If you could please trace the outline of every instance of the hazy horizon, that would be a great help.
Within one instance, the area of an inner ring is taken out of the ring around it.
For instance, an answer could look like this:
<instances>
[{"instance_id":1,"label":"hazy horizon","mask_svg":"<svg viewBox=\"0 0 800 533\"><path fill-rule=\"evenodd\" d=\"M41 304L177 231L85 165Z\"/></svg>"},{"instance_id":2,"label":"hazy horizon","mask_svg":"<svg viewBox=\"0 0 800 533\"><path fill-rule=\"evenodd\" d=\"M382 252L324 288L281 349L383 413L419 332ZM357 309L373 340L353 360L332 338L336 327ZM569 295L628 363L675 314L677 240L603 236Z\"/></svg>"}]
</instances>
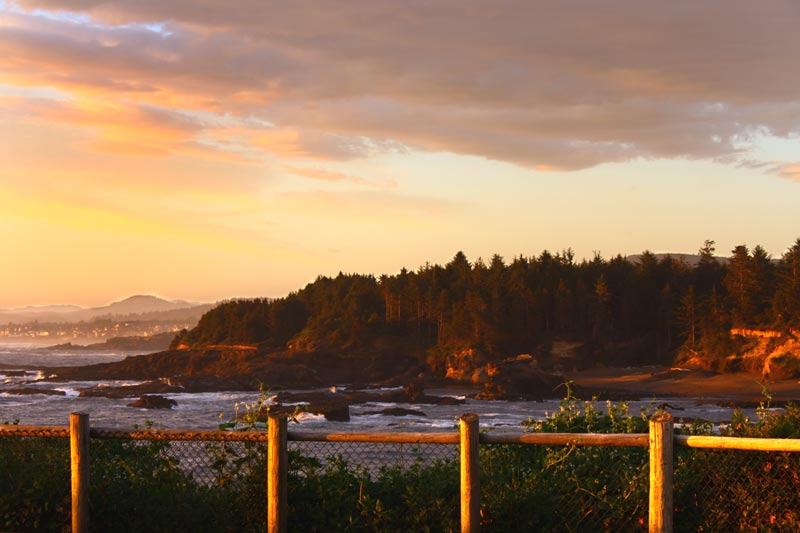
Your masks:
<instances>
[{"instance_id":1,"label":"hazy horizon","mask_svg":"<svg viewBox=\"0 0 800 533\"><path fill-rule=\"evenodd\" d=\"M381 275L449 261L459 249L471 259L573 249L577 259L656 252L695 254L706 239L716 240L716 255L727 256L737 244L760 245L777 258L797 239L800 216L800 6L788 0L675 2L654 6L631 0L560 2L505 0L493 3L356 1L343 4L312 0L289 3L266 1L184 3L119 0L0 0L0 244L0 308L58 304L101 306L139 293L208 303L235 297L282 297L321 276L347 272Z\"/></svg>"}]
</instances>

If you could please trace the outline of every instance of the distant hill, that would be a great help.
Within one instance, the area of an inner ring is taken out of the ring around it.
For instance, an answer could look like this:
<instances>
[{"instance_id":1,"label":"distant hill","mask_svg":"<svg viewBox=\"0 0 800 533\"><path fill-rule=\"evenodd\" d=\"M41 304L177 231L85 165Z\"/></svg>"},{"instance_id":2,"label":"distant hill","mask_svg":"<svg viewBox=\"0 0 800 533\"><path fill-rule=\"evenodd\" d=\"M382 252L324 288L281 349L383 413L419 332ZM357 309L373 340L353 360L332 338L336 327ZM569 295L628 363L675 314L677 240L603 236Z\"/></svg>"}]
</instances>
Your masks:
<instances>
[{"instance_id":1,"label":"distant hill","mask_svg":"<svg viewBox=\"0 0 800 533\"><path fill-rule=\"evenodd\" d=\"M697 254L675 253L654 253L654 257L660 261L667 257L677 261L681 261L692 267L696 266L700 261L701 256ZM626 259L630 262L636 264L640 263L642 254L635 254L626 256ZM729 260L727 257L714 257L721 265L727 265Z\"/></svg>"},{"instance_id":2,"label":"distant hill","mask_svg":"<svg viewBox=\"0 0 800 533\"><path fill-rule=\"evenodd\" d=\"M74 312L84 310L80 306L74 305L46 305L44 306L30 306L7 310L0 310L0 312L12 311L18 314L25 315L53 314Z\"/></svg>"},{"instance_id":3,"label":"distant hill","mask_svg":"<svg viewBox=\"0 0 800 533\"><path fill-rule=\"evenodd\" d=\"M135 295L107 306L91 308L79 312L93 318L106 315L119 316L178 310L194 307L202 304L193 303L180 300L176 301L170 301L149 295Z\"/></svg>"},{"instance_id":4,"label":"distant hill","mask_svg":"<svg viewBox=\"0 0 800 533\"><path fill-rule=\"evenodd\" d=\"M0 309L0 324L12 322L17 323L42 322L65 323L72 323L82 321L89 321L99 318L127 318L143 320L183 320L189 318L196 319L213 306L212 304L204 304L179 300L171 301L149 295L136 295L104 306L88 308L71 305L30 306L21 308L5 309Z\"/></svg>"}]
</instances>

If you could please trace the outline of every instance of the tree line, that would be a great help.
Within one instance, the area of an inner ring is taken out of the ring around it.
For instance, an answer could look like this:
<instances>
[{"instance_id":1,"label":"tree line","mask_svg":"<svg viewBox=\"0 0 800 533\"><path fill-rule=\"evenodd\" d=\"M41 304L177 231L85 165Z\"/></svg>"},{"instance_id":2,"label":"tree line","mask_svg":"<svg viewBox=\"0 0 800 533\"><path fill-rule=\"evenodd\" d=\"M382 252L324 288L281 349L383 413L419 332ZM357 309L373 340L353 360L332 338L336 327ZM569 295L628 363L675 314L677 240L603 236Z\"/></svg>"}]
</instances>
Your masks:
<instances>
[{"instance_id":1,"label":"tree line","mask_svg":"<svg viewBox=\"0 0 800 533\"><path fill-rule=\"evenodd\" d=\"M172 345L201 346L224 343L256 343L275 348L318 349L356 349L379 337L390 337L425 354L434 370L443 370L449 355L465 349L474 349L490 358L535 352L555 338L582 342L589 361L607 364L668 362L681 352L712 357L724 356L731 348L730 328L765 328L789 331L800 327L800 238L776 261L760 246L737 245L725 262L715 256L714 240L705 242L694 265L667 255L659 257L647 250L634 259L617 256L607 260L596 254L592 259L576 261L572 251L515 257L510 262L498 255L472 262L460 251L446 265L426 264L414 271L403 269L396 275L373 276L341 273L335 277L320 277L302 289L283 298L226 301L205 314L193 330L181 332Z\"/></svg>"}]
</instances>

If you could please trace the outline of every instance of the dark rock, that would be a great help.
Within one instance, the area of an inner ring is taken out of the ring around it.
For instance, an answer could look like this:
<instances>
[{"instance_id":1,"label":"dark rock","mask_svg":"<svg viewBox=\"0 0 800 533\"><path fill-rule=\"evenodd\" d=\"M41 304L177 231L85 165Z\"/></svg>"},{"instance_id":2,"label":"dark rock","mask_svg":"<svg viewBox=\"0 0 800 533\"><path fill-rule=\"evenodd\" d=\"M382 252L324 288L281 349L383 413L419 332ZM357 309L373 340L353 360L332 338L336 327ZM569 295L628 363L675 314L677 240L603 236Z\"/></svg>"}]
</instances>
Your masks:
<instances>
[{"instance_id":1,"label":"dark rock","mask_svg":"<svg viewBox=\"0 0 800 533\"><path fill-rule=\"evenodd\" d=\"M457 398L448 396L435 397L438 398L436 405L457 405L464 404L466 400L461 398Z\"/></svg>"},{"instance_id":2,"label":"dark rock","mask_svg":"<svg viewBox=\"0 0 800 533\"><path fill-rule=\"evenodd\" d=\"M472 396L478 400L497 400L512 401L518 399L518 395L510 395L504 387L492 381L491 381L484 384L484 389Z\"/></svg>"},{"instance_id":3,"label":"dark rock","mask_svg":"<svg viewBox=\"0 0 800 533\"><path fill-rule=\"evenodd\" d=\"M563 376L547 373L537 368L532 364L521 364L517 361L507 361L487 366L488 380L484 382L483 390L474 396L476 399L513 401L520 400L540 400L553 396L554 392L565 380Z\"/></svg>"},{"instance_id":4,"label":"dark rock","mask_svg":"<svg viewBox=\"0 0 800 533\"><path fill-rule=\"evenodd\" d=\"M126 405L130 407L149 409L170 409L177 406L177 401L157 395L143 395L136 401Z\"/></svg>"},{"instance_id":5,"label":"dark rock","mask_svg":"<svg viewBox=\"0 0 800 533\"><path fill-rule=\"evenodd\" d=\"M676 410L683 410L685 409L679 406L674 406L668 403L664 402L656 406L656 409L664 411L669 410L671 411Z\"/></svg>"},{"instance_id":6,"label":"dark rock","mask_svg":"<svg viewBox=\"0 0 800 533\"><path fill-rule=\"evenodd\" d=\"M84 397L98 397L117 398L115 399L141 396L145 394L161 394L168 393L187 392L181 387L171 385L161 381L150 381L139 385L123 386L98 386L80 390L79 396Z\"/></svg>"},{"instance_id":7,"label":"dark rock","mask_svg":"<svg viewBox=\"0 0 800 533\"><path fill-rule=\"evenodd\" d=\"M349 403L343 398L324 398L313 400L302 406L301 411L324 416L328 421L341 421L346 422L350 420ZM277 402L261 410L256 418L265 421L268 415L282 414L288 416L296 415L297 405L287 405ZM237 418L242 418L247 415L241 414ZM295 403L294 399L291 403Z\"/></svg>"},{"instance_id":8,"label":"dark rock","mask_svg":"<svg viewBox=\"0 0 800 533\"><path fill-rule=\"evenodd\" d=\"M345 401L330 401L328 402L321 402L309 404L306 411L322 415L329 421L337 421L346 422L350 420L349 404Z\"/></svg>"},{"instance_id":9,"label":"dark rock","mask_svg":"<svg viewBox=\"0 0 800 533\"><path fill-rule=\"evenodd\" d=\"M352 390L332 392L326 391L302 392L298 393L286 392L279 392L276 396L276 404L294 404L300 402L307 402L306 408L308 412L325 415L328 420L346 421L350 419L349 410L345 413L345 407L355 404L376 403L417 403L441 405L456 405L465 403L464 399L441 396L425 395L420 385L413 385L403 389L387 391Z\"/></svg>"},{"instance_id":10,"label":"dark rock","mask_svg":"<svg viewBox=\"0 0 800 533\"><path fill-rule=\"evenodd\" d=\"M412 382L404 389L404 393L408 399L412 403L416 403L425 396L424 387L421 383L417 382Z\"/></svg>"},{"instance_id":11,"label":"dark rock","mask_svg":"<svg viewBox=\"0 0 800 533\"><path fill-rule=\"evenodd\" d=\"M28 371L24 370L4 370L0 369L0 374L2 374L8 377L24 377L28 375Z\"/></svg>"}]
</instances>

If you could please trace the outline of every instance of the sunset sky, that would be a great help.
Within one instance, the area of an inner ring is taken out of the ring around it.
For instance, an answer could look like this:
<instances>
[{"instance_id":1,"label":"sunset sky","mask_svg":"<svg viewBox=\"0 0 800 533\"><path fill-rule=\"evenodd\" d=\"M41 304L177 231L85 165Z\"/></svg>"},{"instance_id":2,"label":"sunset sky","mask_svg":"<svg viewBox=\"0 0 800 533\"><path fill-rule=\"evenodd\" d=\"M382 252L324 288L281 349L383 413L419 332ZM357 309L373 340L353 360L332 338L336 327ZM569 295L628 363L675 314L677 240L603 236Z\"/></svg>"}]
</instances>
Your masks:
<instances>
[{"instance_id":1,"label":"sunset sky","mask_svg":"<svg viewBox=\"0 0 800 533\"><path fill-rule=\"evenodd\" d=\"M80 0L0 1L0 307L58 303L98 305L139 293L203 301L252 296L282 296L322 275L350 272L382 274L450 260L460 249L472 260L498 253L508 259L571 247L578 258L654 251L693 253L708 239L716 239L718 255L728 255L735 244L761 245L778 258L800 235L800 3L795 0L671 1L450 1Z\"/></svg>"}]
</instances>

